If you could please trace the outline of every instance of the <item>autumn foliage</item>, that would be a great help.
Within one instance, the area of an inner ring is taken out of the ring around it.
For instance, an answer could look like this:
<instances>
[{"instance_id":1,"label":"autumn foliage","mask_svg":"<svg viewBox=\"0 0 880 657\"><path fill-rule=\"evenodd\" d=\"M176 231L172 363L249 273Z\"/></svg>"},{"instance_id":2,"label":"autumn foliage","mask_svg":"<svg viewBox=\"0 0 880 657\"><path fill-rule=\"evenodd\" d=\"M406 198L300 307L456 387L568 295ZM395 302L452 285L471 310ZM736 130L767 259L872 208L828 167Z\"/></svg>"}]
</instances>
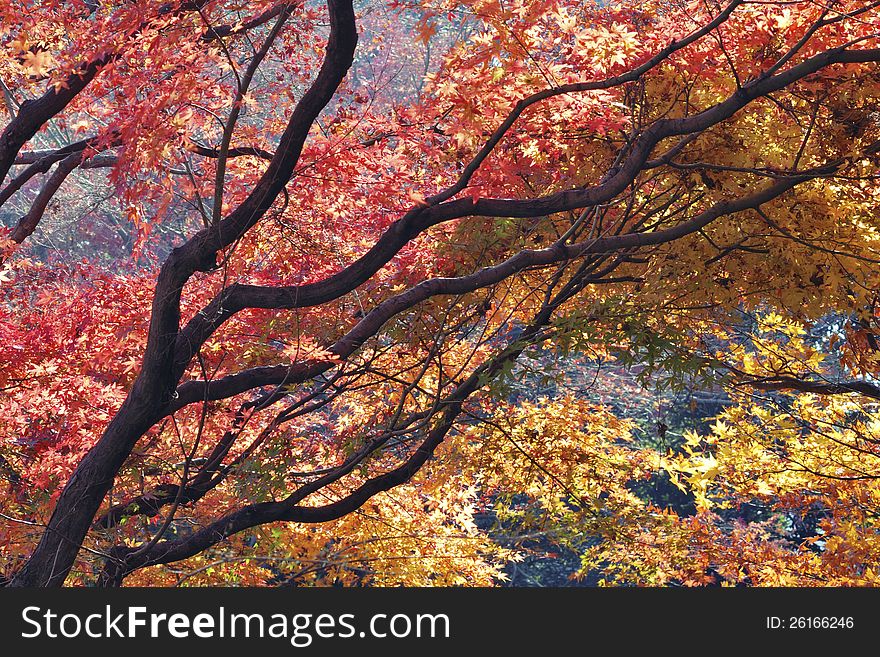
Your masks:
<instances>
[{"instance_id":1,"label":"autumn foliage","mask_svg":"<svg viewBox=\"0 0 880 657\"><path fill-rule=\"evenodd\" d=\"M125 2L0 0L0 80L5 116L0 149L0 574L10 585L489 585L504 582L515 563L534 553L575 555L574 578L638 585L877 585L880 544L880 351L879 342L880 3L853 0L613 2L562 0L331 0L326 1L144 0Z\"/></svg>"}]
</instances>

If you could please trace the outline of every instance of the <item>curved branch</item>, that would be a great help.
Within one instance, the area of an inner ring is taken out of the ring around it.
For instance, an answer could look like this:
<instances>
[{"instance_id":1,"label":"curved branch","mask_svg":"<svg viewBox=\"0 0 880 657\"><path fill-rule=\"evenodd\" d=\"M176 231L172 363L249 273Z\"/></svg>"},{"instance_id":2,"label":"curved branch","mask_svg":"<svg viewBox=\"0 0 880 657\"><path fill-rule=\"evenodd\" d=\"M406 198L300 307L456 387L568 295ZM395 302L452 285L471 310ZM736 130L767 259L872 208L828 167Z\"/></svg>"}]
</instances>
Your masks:
<instances>
[{"instance_id":1,"label":"curved branch","mask_svg":"<svg viewBox=\"0 0 880 657\"><path fill-rule=\"evenodd\" d=\"M60 162L56 169L43 186L26 215L22 216L11 233L10 239L19 244L32 234L41 220L50 201L71 172L81 163L83 155L81 151L68 156Z\"/></svg>"},{"instance_id":2,"label":"curved branch","mask_svg":"<svg viewBox=\"0 0 880 657\"><path fill-rule=\"evenodd\" d=\"M860 380L848 380L836 382L829 382L799 379L795 377L785 376L778 376L744 381L740 384L767 391L788 390L824 395L852 394L856 393L871 398L880 400L880 387L869 382Z\"/></svg>"},{"instance_id":3,"label":"curved branch","mask_svg":"<svg viewBox=\"0 0 880 657\"><path fill-rule=\"evenodd\" d=\"M112 54L107 54L89 63L80 74L75 74L68 77L64 85L53 87L38 99L25 101L22 105L18 114L6 127L0 135L0 184L4 180L21 148L34 136L44 124L64 109L91 81L103 67L116 57Z\"/></svg>"},{"instance_id":4,"label":"curved branch","mask_svg":"<svg viewBox=\"0 0 880 657\"><path fill-rule=\"evenodd\" d=\"M77 97L105 66L119 57L119 53L108 52L81 66L77 72L70 75L60 85L54 85L39 98L26 101L21 105L19 112L7 125L0 135L0 185L4 181L20 150L28 141L34 137L43 125L67 107L73 99ZM210 0L184 0L175 7L169 4L160 8L158 12L159 16L197 10L207 4ZM136 35L148 25L149 21L140 25L130 36Z\"/></svg>"},{"instance_id":5,"label":"curved branch","mask_svg":"<svg viewBox=\"0 0 880 657\"><path fill-rule=\"evenodd\" d=\"M355 469L362 459L384 443L381 439L363 449L356 455L312 482L305 484L282 501L250 504L230 513L191 535L182 538L161 541L145 552L138 547L119 546L111 552L99 581L101 586L119 586L126 575L142 567L173 562L190 557L235 534L253 527L278 521L313 523L326 522L353 512L377 494L389 490L410 480L428 460L453 427L466 400L502 370L506 364L517 359L527 345L534 341L562 299L544 307L520 336L489 361L477 367L466 380L456 386L443 401L439 420L410 455L398 467L370 479L340 500L318 507L298 506L311 494L338 480Z\"/></svg>"},{"instance_id":6,"label":"curved branch","mask_svg":"<svg viewBox=\"0 0 880 657\"><path fill-rule=\"evenodd\" d=\"M117 473L138 440L168 404L183 371L174 366L174 344L179 329L180 301L183 286L196 271L207 271L214 267L214 254L238 239L262 217L288 182L312 125L334 94L351 66L358 37L352 0L327 0L331 26L323 64L317 76L294 109L272 161L251 194L225 219L196 234L191 240L171 253L160 270L154 295L150 324L142 368L124 402L98 441L80 462L59 498L47 529L26 565L13 578L11 586L59 586L64 582L88 530Z\"/></svg>"},{"instance_id":7,"label":"curved branch","mask_svg":"<svg viewBox=\"0 0 880 657\"><path fill-rule=\"evenodd\" d=\"M529 107L549 98L561 95L609 89L638 79L679 50L699 40L710 33L728 19L736 7L742 4L745 0L732 0L719 14L715 19L680 40L673 41L641 65L617 76L598 81L575 83L563 85L536 93L519 101L504 121L493 133L478 153L466 166L456 183L442 192L427 199L428 205L434 205L450 199L465 189L472 177L525 110Z\"/></svg>"},{"instance_id":8,"label":"curved branch","mask_svg":"<svg viewBox=\"0 0 880 657\"><path fill-rule=\"evenodd\" d=\"M254 156L271 161L274 155L272 152L258 147L234 147L227 150L226 157L232 158L244 156ZM203 146L195 143L192 143L186 147L190 151L203 157L216 158L220 157L220 150Z\"/></svg>"},{"instance_id":9,"label":"curved branch","mask_svg":"<svg viewBox=\"0 0 880 657\"><path fill-rule=\"evenodd\" d=\"M671 228L652 232L625 234L566 245L558 243L546 249L521 251L503 262L462 277L429 279L380 303L328 349L340 359L348 358L367 340L378 333L382 326L395 316L432 297L444 295L462 295L496 284L518 273L534 267L557 264L590 255L622 251L667 243L697 232L720 217L755 209L781 195L812 176L800 176L779 181L760 192L732 201L720 202L689 220ZM338 363L327 360L311 360L288 365L268 366L253 368L211 381L188 381L178 387L176 396L166 412L174 412L187 405L205 400L212 401L231 397L255 388L270 386L286 386L304 382L327 371ZM240 286L231 286L224 303L237 303Z\"/></svg>"},{"instance_id":10,"label":"curved branch","mask_svg":"<svg viewBox=\"0 0 880 657\"><path fill-rule=\"evenodd\" d=\"M372 254L381 253L388 243L401 245L382 256L385 262L409 239L430 225L464 215L503 216L536 216L596 204L614 197L634 180L655 145L664 137L690 134L707 128L730 117L754 99L778 89L833 63L878 61L880 50L851 51L836 49L810 59L782 73L748 83L725 101L691 117L657 122L635 140L629 155L617 172L598 186L581 190L572 190L529 201L502 199L462 199L413 210L391 227L368 254L339 274L319 283L281 291L280 298L272 295L279 291L249 286L230 288L240 294L247 293L249 306L253 301L252 294L268 294L270 305L253 307L299 307L333 299L333 282L349 276L348 284L364 275L364 265ZM126 572L147 564L164 563L184 558L244 529L276 520L318 521L330 519L355 509L371 496L409 479L447 433L461 407L452 400L440 423L426 440L427 449L421 449L399 468L370 481L343 500L320 508L295 506L302 497L281 502L252 505L236 511L187 538L158 544L149 550L137 553L135 561L108 575L109 581L120 581ZM676 239L696 230L721 215L759 205L777 196L801 181L820 174L814 171L810 175L780 179L768 189L744 199L720 203L689 221L663 231L627 234L595 240L593 246L597 251L639 247ZM177 348L185 351L194 347L192 321L178 337ZM231 300L229 292L218 297L217 314L231 316L225 305ZM178 352L174 367L181 373L187 364ZM210 320L207 313L200 313L194 321ZM288 376L284 369L271 372L273 376ZM373 262L369 267L375 267L363 280L379 269ZM223 223L237 224L230 215ZM314 297L301 293L314 289ZM132 553L125 547L120 555ZM224 381L231 385L236 379Z\"/></svg>"},{"instance_id":11,"label":"curved branch","mask_svg":"<svg viewBox=\"0 0 880 657\"><path fill-rule=\"evenodd\" d=\"M637 180L656 145L665 138L699 133L727 119L754 100L783 88L831 64L880 62L880 50L832 49L780 72L746 83L731 97L693 116L657 121L633 139L619 156L620 163L596 185L525 200L500 198L455 199L519 115L513 110L508 128L501 127L464 171L456 184L396 221L362 257L329 278L312 284L274 289L243 285L229 287L180 331L180 303L182 288L196 272L214 270L216 255L239 239L265 215L289 181L313 123L335 93L351 65L357 36L351 0L327 0L332 27L321 71L293 111L278 148L254 189L231 214L201 231L167 258L158 277L143 365L126 399L97 444L83 458L61 495L47 529L27 565L13 579L12 585L57 585L64 582L90 524L117 473L137 441L171 405L178 382L198 348L229 316L245 308L296 308L331 301L357 288L390 261L406 243L433 225L466 216L533 217L599 205L615 198ZM351 512L372 496L406 481L422 466L451 429L468 397L505 363L517 357L523 348L513 345L454 388L444 402L437 422L401 466L371 479L339 501L320 507L299 506L315 489L346 474L347 463L278 502L252 505L236 510L194 534L137 549L121 548L115 553L132 561L109 573L106 581L119 582L131 568L183 559L239 531L274 520L318 522ZM761 205L802 181L822 174L813 172L776 181L771 187L742 199L722 202L691 219L667 229L610 236L591 241L584 252L602 253L664 243L691 233L719 216ZM357 349L360 327L366 337L379 330L387 319L432 291L430 284L404 301L400 299L350 331L348 349ZM244 372L219 380L229 389L251 384L262 376L291 376L288 366L281 371ZM534 102L565 93L590 90L593 82L550 89ZM577 245L556 244L556 257L569 258L581 255L564 251ZM550 318L552 303L535 319L534 331ZM310 367L330 367L326 362L298 364L305 377ZM214 383L197 382L189 387L209 393Z\"/></svg>"},{"instance_id":12,"label":"curved branch","mask_svg":"<svg viewBox=\"0 0 880 657\"><path fill-rule=\"evenodd\" d=\"M228 319L245 308L290 309L314 306L334 300L357 288L393 259L407 243L430 227L455 219L470 216L528 218L542 216L594 206L610 201L632 184L642 170L655 146L665 138L698 133L730 118L756 99L784 88L830 65L845 63L868 63L880 61L880 49L851 50L836 48L814 56L782 72L755 80L741 87L727 99L692 116L656 121L633 141L627 158L599 184L584 188L570 189L546 196L526 200L487 198L450 200L438 204L414 208L391 225L365 254L335 274L317 282L296 286L269 287L250 285L240 285L225 289L180 331L175 348L175 369L181 375L201 345Z\"/></svg>"},{"instance_id":13,"label":"curved branch","mask_svg":"<svg viewBox=\"0 0 880 657\"><path fill-rule=\"evenodd\" d=\"M55 163L65 159L69 156L78 153L82 155L88 150L96 153L95 147L100 142L96 136L88 139L73 143L55 150L43 151L31 151L18 155L15 160L15 165L30 165L10 181L0 192L0 206L2 206L31 179L36 175L48 172ZM95 157L87 159L83 156L79 164L85 168L90 168ZM118 140L114 134L105 147L112 148L118 145ZM101 166L108 166L102 162Z\"/></svg>"},{"instance_id":14,"label":"curved branch","mask_svg":"<svg viewBox=\"0 0 880 657\"><path fill-rule=\"evenodd\" d=\"M265 24L278 16L283 12L288 11L292 11L299 3L291 2L280 4L264 11L253 18L243 23L233 25L229 24L212 28L202 36L202 40L208 42L243 33Z\"/></svg>"}]
</instances>

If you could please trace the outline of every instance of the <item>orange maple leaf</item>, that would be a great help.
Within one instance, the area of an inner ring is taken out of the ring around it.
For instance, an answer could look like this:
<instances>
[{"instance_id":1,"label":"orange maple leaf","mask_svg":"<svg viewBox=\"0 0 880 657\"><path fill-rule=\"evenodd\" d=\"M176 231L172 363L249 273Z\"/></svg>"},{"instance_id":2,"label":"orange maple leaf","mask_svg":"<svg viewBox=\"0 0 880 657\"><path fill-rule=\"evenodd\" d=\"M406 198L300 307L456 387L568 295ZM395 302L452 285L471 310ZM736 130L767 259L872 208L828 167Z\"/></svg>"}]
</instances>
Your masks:
<instances>
[{"instance_id":1,"label":"orange maple leaf","mask_svg":"<svg viewBox=\"0 0 880 657\"><path fill-rule=\"evenodd\" d=\"M23 61L23 65L28 75L38 77L43 77L47 75L54 66L54 60L48 51L37 51L39 52L28 51L24 56Z\"/></svg>"}]
</instances>

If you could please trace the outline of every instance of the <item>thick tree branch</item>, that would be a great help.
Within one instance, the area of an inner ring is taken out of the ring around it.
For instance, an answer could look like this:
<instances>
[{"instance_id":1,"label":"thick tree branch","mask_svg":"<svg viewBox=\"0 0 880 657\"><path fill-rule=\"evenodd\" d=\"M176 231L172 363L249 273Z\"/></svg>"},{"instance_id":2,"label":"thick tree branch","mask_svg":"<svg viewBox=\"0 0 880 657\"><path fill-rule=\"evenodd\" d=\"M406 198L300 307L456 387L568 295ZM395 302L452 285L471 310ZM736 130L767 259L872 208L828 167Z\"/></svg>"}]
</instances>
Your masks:
<instances>
[{"instance_id":1,"label":"thick tree branch","mask_svg":"<svg viewBox=\"0 0 880 657\"><path fill-rule=\"evenodd\" d=\"M541 340L539 333L565 298L559 298L543 307L520 337L503 349L493 358L479 366L443 400L438 420L420 443L398 467L370 479L338 501L320 507L298 506L309 496L353 471L364 458L383 445L386 439L380 437L353 456L317 479L302 486L282 501L251 504L232 512L189 536L160 542L143 552L140 548L119 547L111 551L112 558L107 561L99 583L104 586L119 586L127 574L141 567L178 561L198 553L235 534L256 526L278 521L313 523L326 522L353 512L374 496L409 481L433 454L453 427L467 399L501 372L506 364L516 360L529 344Z\"/></svg>"},{"instance_id":2,"label":"thick tree branch","mask_svg":"<svg viewBox=\"0 0 880 657\"><path fill-rule=\"evenodd\" d=\"M497 283L527 269L572 261L590 254L611 252L610 244L623 244L624 249L660 244L693 234L719 217L749 210L771 201L810 177L803 176L796 180L789 179L778 181L764 190L735 201L719 203L676 227L651 233L621 235L572 244L559 243L547 249L522 251L499 265L484 268L468 276L427 280L381 303L364 317L347 333L328 349L342 360L350 356L365 342L379 332L382 326L395 316L434 296L466 294ZM273 386L279 389L306 381L326 372L338 363L326 360L312 360L293 364L254 368L209 382L191 381L179 386L172 410L200 401L223 399L256 388ZM182 490L176 485L166 485L144 496L116 506L101 518L110 526L122 516L132 513L154 515L172 501L183 496L186 502L196 501L205 493L211 482L204 479L193 483ZM579 277L566 285L565 290L570 295L593 280L591 276ZM595 274L599 280L616 266L616 262ZM279 397L287 393L277 392Z\"/></svg>"},{"instance_id":3,"label":"thick tree branch","mask_svg":"<svg viewBox=\"0 0 880 657\"><path fill-rule=\"evenodd\" d=\"M82 161L83 153L79 151L69 155L59 163L56 169L43 186L26 214L20 219L10 235L10 239L19 244L33 233L44 214L49 203L68 176Z\"/></svg>"},{"instance_id":4,"label":"thick tree branch","mask_svg":"<svg viewBox=\"0 0 880 657\"><path fill-rule=\"evenodd\" d=\"M49 524L31 558L12 580L11 586L60 586L72 566L79 548L114 478L136 442L151 425L169 402L182 371L174 366L174 345L179 326L180 298L183 286L195 271L212 269L216 252L237 240L262 217L289 180L313 122L332 97L351 65L358 37L351 0L328 0L331 28L323 64L316 78L294 109L272 161L249 197L224 220L200 232L184 245L173 251L161 269L157 283L143 365L126 399L98 442L82 460L59 498Z\"/></svg>"},{"instance_id":5,"label":"thick tree branch","mask_svg":"<svg viewBox=\"0 0 880 657\"><path fill-rule=\"evenodd\" d=\"M13 179L0 191L0 208L4 205L8 200L36 175L48 172L54 164L74 154L81 154L80 165L87 169L95 158L86 159L86 152L96 153L95 148L99 142L96 137L76 142L55 150L47 151L32 151L18 155L14 164L30 165ZM111 149L118 144L117 139L113 138L104 146Z\"/></svg>"},{"instance_id":6,"label":"thick tree branch","mask_svg":"<svg viewBox=\"0 0 880 657\"><path fill-rule=\"evenodd\" d=\"M235 285L223 291L182 329L177 340L175 362L176 371L182 373L200 347L224 322L245 308L290 309L314 306L334 300L357 288L393 259L403 246L430 227L455 219L470 216L527 218L597 206L614 198L632 184L647 163L653 149L662 139L701 132L730 118L754 100L792 84L830 65L844 63L866 63L880 61L880 49L850 51L840 48L814 56L787 70L746 84L726 100L692 116L656 121L632 142L629 154L615 173L597 185L559 192L548 196L525 200L480 198L456 199L413 209L390 226L364 255L332 276L317 282L296 286L269 287L250 285ZM570 86L554 89L552 95L559 93Z\"/></svg>"},{"instance_id":7,"label":"thick tree branch","mask_svg":"<svg viewBox=\"0 0 880 657\"><path fill-rule=\"evenodd\" d=\"M290 12L300 4L300 2L288 2L286 3L281 3L261 13L249 20L239 24L234 25L230 24L214 27L209 30L203 35L202 39L207 42L213 41L252 30L265 24L271 21L277 17L283 12Z\"/></svg>"},{"instance_id":8,"label":"thick tree branch","mask_svg":"<svg viewBox=\"0 0 880 657\"><path fill-rule=\"evenodd\" d=\"M226 153L226 157L232 158L244 156L254 156L271 161L275 154L259 147L230 147ZM203 146L198 144L191 143L187 148L192 152L205 157L212 158L216 158L220 157L220 150Z\"/></svg>"},{"instance_id":9,"label":"thick tree branch","mask_svg":"<svg viewBox=\"0 0 880 657\"><path fill-rule=\"evenodd\" d=\"M781 180L754 194L732 201L719 202L700 214L674 227L653 232L633 233L595 239L573 244L558 243L546 249L521 251L498 265L487 267L467 276L430 279L384 301L362 318L355 326L327 350L342 359L348 358L366 341L378 333L382 326L395 316L432 297L444 295L462 295L496 284L518 273L535 267L552 265L574 260L590 254L602 254L664 244L697 232L720 217L755 209L783 194L812 176L801 176ZM178 386L177 395L167 412L173 412L187 405L204 400L217 400L230 397L258 387L295 385L330 370L337 363L326 360L314 360L294 364L258 367L210 381L188 381ZM224 302L236 305L238 287L232 286Z\"/></svg>"},{"instance_id":10,"label":"thick tree branch","mask_svg":"<svg viewBox=\"0 0 880 657\"><path fill-rule=\"evenodd\" d=\"M739 385L745 385L766 391L789 390L822 395L859 394L871 398L880 400L880 387L869 382L860 380L847 380L836 382L809 380L788 376L777 376L743 380Z\"/></svg>"},{"instance_id":11,"label":"thick tree branch","mask_svg":"<svg viewBox=\"0 0 880 657\"><path fill-rule=\"evenodd\" d=\"M0 135L0 185L4 181L20 150L27 142L35 136L42 126L69 105L71 101L79 95L106 65L118 58L119 53L108 52L81 66L78 71L67 77L62 85L54 85L39 98L26 101L22 104L16 117L10 121ZM158 16L197 10L207 5L210 0L186 0L176 6L166 5L158 10ZM131 37L143 30L150 22L146 22L133 31Z\"/></svg>"}]
</instances>

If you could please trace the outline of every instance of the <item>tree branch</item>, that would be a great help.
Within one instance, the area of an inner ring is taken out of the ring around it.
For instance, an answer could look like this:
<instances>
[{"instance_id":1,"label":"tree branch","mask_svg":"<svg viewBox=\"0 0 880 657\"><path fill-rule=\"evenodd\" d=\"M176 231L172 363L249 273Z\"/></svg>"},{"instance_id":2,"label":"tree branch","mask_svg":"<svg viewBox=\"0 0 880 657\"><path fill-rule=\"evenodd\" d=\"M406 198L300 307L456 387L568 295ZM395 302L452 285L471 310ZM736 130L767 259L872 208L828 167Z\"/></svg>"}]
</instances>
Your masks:
<instances>
[{"instance_id":1,"label":"tree branch","mask_svg":"<svg viewBox=\"0 0 880 657\"><path fill-rule=\"evenodd\" d=\"M694 115L676 119L665 119L655 122L632 142L629 154L616 171L597 185L562 191L551 195L525 200L489 198L451 200L413 209L391 225L365 254L335 274L317 282L296 286L269 287L250 285L239 285L223 291L181 330L176 344L175 367L181 374L205 340L228 319L245 308L290 309L314 306L334 300L352 291L368 280L391 260L409 241L429 228L451 220L469 216L530 218L596 206L611 200L630 186L642 170L655 146L665 138L701 132L730 118L754 100L792 84L830 65L844 63L867 63L880 61L880 49L853 50L838 48L811 57L785 71L747 83L725 100ZM549 91L545 97L556 95L572 85Z\"/></svg>"},{"instance_id":2,"label":"tree branch","mask_svg":"<svg viewBox=\"0 0 880 657\"><path fill-rule=\"evenodd\" d=\"M852 394L856 393L871 398L880 400L880 387L866 381L858 380L848 380L833 382L806 380L788 376L777 376L751 380L747 379L737 384L744 385L767 391L784 390L795 390L801 392L824 395Z\"/></svg>"},{"instance_id":3,"label":"tree branch","mask_svg":"<svg viewBox=\"0 0 880 657\"><path fill-rule=\"evenodd\" d=\"M115 476L136 443L170 401L182 373L174 364L174 345L178 330L182 288L195 271L207 271L214 267L215 253L238 239L263 216L290 178L313 122L332 97L351 66L358 37L352 0L327 0L331 26L323 64L316 78L294 109L272 161L249 197L224 220L203 230L182 246L174 250L162 266L157 280L143 365L127 397L100 439L81 461L59 498L48 526L27 564L13 578L11 586L57 586L62 584L74 562L77 552Z\"/></svg>"},{"instance_id":4,"label":"tree branch","mask_svg":"<svg viewBox=\"0 0 880 657\"><path fill-rule=\"evenodd\" d=\"M71 172L80 164L84 153L80 151L68 156L60 162L56 169L43 186L26 215L22 216L11 233L10 239L19 244L32 234L41 220L50 201Z\"/></svg>"},{"instance_id":5,"label":"tree branch","mask_svg":"<svg viewBox=\"0 0 880 657\"><path fill-rule=\"evenodd\" d=\"M17 115L7 125L0 135L0 185L4 181L20 150L29 140L33 138L43 125L68 106L73 99L77 97L105 66L119 57L119 53L108 52L79 67L78 72L70 75L59 85L54 85L39 98L26 101L22 104ZM184 0L175 8L170 5L162 6L158 12L159 16L196 10L206 5L211 0ZM148 20L137 27L130 36L135 36L150 24Z\"/></svg>"}]
</instances>

